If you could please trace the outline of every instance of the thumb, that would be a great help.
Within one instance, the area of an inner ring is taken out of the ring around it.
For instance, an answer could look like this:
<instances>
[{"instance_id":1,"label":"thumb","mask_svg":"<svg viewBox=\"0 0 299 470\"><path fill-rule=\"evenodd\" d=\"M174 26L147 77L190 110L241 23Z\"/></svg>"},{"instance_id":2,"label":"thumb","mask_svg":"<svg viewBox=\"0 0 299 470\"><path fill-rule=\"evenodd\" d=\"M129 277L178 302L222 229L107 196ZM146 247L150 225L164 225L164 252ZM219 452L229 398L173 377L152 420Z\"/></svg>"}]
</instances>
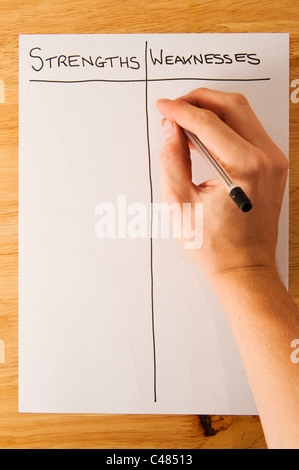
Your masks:
<instances>
[{"instance_id":1,"label":"thumb","mask_svg":"<svg viewBox=\"0 0 299 470\"><path fill-rule=\"evenodd\" d=\"M160 172L162 193L164 201L168 203L176 202L181 203L186 202L190 202L193 187L192 178L192 169L190 155L190 151L187 139L181 128L176 123L164 119L162 123L164 131L165 143L160 155Z\"/></svg>"}]
</instances>

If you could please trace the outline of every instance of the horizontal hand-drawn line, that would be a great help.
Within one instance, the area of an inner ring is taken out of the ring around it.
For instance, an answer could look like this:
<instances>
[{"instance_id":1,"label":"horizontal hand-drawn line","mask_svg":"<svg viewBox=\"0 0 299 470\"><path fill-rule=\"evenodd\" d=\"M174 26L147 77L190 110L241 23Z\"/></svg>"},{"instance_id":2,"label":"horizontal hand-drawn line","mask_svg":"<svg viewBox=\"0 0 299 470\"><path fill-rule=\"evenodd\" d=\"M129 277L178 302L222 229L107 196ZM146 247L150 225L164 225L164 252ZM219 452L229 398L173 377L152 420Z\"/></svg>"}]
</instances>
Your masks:
<instances>
[{"instance_id":1,"label":"horizontal hand-drawn line","mask_svg":"<svg viewBox=\"0 0 299 470\"><path fill-rule=\"evenodd\" d=\"M118 83L139 82L149 82L166 81L183 80L188 81L186 80L195 81L193 80L202 81L247 81L267 81L271 79L270 77L254 78L214 78L192 77L177 77L173 78L165 78L131 79L95 79L73 80L59 80L37 79L30 79L29 82L57 83L76 83L99 82L114 82Z\"/></svg>"}]
</instances>

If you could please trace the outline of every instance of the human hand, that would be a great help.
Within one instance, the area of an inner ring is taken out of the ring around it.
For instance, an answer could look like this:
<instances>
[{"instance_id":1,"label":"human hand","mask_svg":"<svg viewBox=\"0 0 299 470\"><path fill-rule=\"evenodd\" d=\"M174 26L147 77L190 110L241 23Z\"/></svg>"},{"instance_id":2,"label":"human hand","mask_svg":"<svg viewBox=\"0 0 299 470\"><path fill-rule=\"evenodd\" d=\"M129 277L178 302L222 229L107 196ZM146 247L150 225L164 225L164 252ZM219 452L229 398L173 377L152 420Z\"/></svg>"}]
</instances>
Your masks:
<instances>
[{"instance_id":1,"label":"human hand","mask_svg":"<svg viewBox=\"0 0 299 470\"><path fill-rule=\"evenodd\" d=\"M203 204L203 245L198 249L185 251L199 265L208 278L212 280L226 273L239 273L255 270L276 271L275 254L278 231L278 222L288 169L287 159L266 133L243 95L201 88L175 100L158 100L157 107L164 118L162 122L166 140L160 156L160 164L162 195L164 202L169 204L176 202L181 205L186 202L194 204L199 202ZM196 186L192 181L192 176L189 143L181 127L185 128L197 135L228 173L245 192L253 204L251 211L244 213L233 203L223 185L217 178Z\"/></svg>"}]
</instances>

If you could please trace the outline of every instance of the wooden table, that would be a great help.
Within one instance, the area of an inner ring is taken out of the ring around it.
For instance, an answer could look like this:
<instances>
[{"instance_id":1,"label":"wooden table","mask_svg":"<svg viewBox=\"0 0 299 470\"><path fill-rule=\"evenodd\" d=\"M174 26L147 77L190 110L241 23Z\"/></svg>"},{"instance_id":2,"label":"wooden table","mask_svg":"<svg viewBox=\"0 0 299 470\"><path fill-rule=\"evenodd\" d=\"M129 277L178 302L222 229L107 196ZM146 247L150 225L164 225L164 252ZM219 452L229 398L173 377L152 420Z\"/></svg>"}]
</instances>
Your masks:
<instances>
[{"instance_id":1,"label":"wooden table","mask_svg":"<svg viewBox=\"0 0 299 470\"><path fill-rule=\"evenodd\" d=\"M0 78L5 84L5 102L0 104L0 201L1 219L0 242L0 284L1 288L0 305L0 448L69 448L152 449L266 448L265 442L259 418L250 416L192 416L72 415L18 414L18 34L65 33L122 33L281 32L290 32L290 94L295 89L291 87L292 80L299 79L299 18L297 1L262 0L258 2L223 0L218 1L156 0L80 0L50 0L44 1L0 0ZM299 103L290 102L290 292L299 306Z\"/></svg>"}]
</instances>

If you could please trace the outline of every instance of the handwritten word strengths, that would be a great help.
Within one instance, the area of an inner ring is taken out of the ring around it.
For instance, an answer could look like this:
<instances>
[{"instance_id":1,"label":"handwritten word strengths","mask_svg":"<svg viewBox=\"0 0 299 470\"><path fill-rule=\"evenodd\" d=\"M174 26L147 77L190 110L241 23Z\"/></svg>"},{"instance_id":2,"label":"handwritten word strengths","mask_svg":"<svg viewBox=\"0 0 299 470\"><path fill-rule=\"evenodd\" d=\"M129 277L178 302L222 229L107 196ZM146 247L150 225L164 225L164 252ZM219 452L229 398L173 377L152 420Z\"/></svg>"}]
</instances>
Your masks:
<instances>
[{"instance_id":1,"label":"handwritten word strengths","mask_svg":"<svg viewBox=\"0 0 299 470\"><path fill-rule=\"evenodd\" d=\"M76 67L86 67L111 68L117 67L121 68L140 69L140 64L135 56L127 57L122 57L118 55L105 57L99 56L94 57L90 56L86 57L78 54L70 55L64 55L64 54L47 57L43 56L41 48L35 47L30 50L29 55L35 60L34 65L31 65L32 69L37 72L41 71L45 67L49 68Z\"/></svg>"}]
</instances>

